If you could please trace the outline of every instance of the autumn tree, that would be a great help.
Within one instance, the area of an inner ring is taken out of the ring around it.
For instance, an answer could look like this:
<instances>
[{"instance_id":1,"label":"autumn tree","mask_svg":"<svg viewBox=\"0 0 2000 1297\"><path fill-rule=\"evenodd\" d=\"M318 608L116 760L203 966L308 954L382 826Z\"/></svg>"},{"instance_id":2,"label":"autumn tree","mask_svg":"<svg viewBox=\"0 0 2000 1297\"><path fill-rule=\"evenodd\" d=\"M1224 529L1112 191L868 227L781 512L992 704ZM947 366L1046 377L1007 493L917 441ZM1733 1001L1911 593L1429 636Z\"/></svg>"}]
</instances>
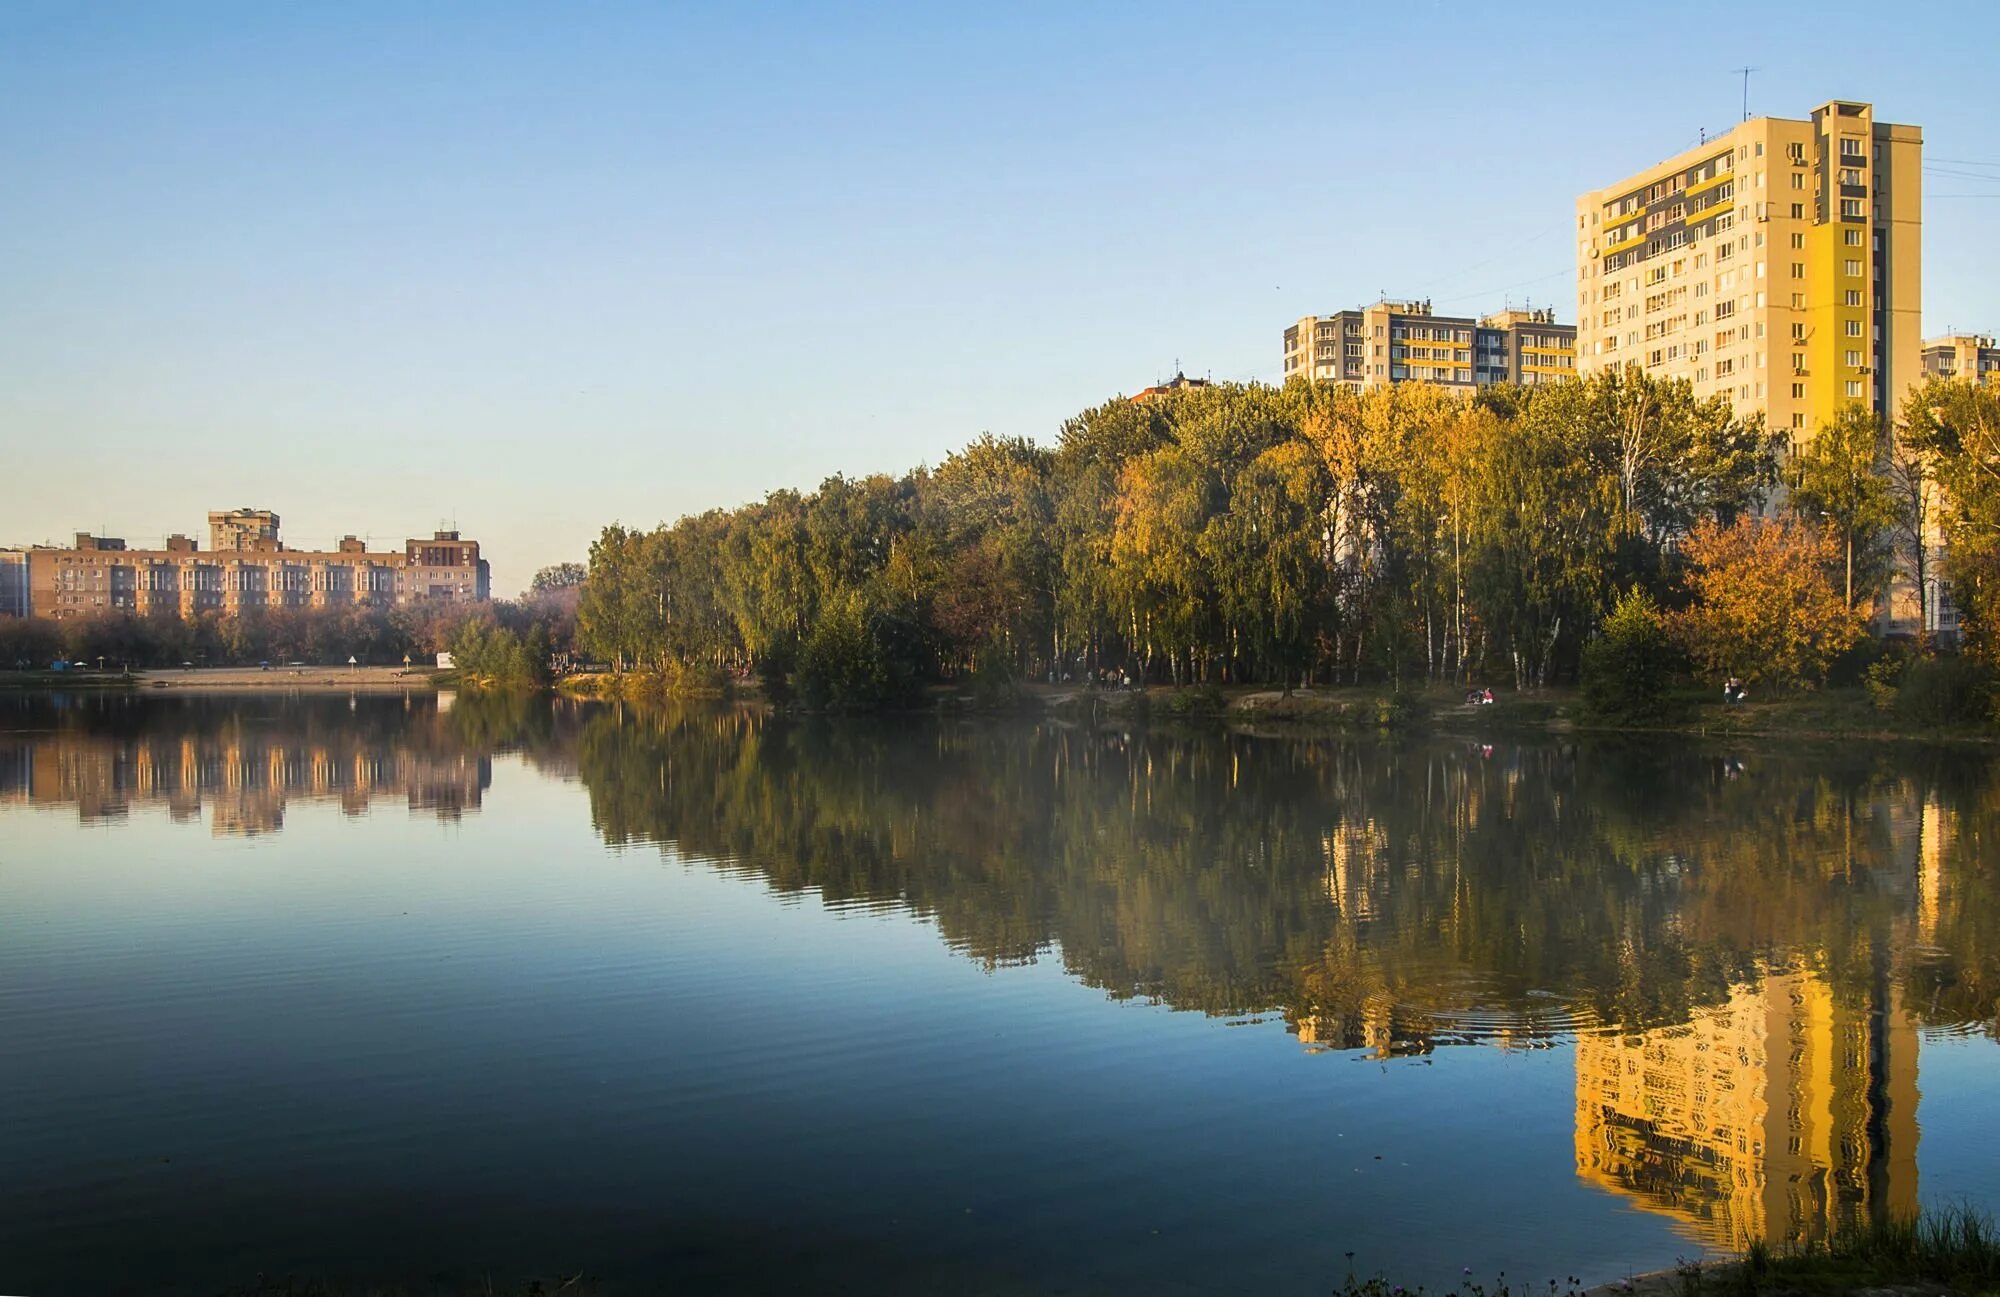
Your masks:
<instances>
[{"instance_id":1,"label":"autumn tree","mask_svg":"<svg viewBox=\"0 0 2000 1297\"><path fill-rule=\"evenodd\" d=\"M1682 543L1692 603L1669 620L1677 638L1695 664L1708 672L1770 685L1815 685L1823 680L1832 661L1861 638L1864 623L1829 575L1842 562L1839 542L1830 531L1798 518L1761 519L1743 517L1727 528L1708 521L1697 525Z\"/></svg>"}]
</instances>

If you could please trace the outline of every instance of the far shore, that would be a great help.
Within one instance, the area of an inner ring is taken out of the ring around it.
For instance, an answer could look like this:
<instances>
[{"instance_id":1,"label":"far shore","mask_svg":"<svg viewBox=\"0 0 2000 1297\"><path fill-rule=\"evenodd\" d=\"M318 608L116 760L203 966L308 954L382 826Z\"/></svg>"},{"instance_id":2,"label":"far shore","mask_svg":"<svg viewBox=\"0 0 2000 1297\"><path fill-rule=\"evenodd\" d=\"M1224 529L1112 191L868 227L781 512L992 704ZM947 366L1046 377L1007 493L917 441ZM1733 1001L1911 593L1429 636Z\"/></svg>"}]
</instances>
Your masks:
<instances>
[{"instance_id":1,"label":"far shore","mask_svg":"<svg viewBox=\"0 0 2000 1297\"><path fill-rule=\"evenodd\" d=\"M207 692L273 691L329 693L356 692L383 693L433 691L442 672L432 667L281 665L265 667L205 667L153 669L133 671L80 669L62 672L45 671L0 673L0 685L41 691L125 689L154 691Z\"/></svg>"}]
</instances>

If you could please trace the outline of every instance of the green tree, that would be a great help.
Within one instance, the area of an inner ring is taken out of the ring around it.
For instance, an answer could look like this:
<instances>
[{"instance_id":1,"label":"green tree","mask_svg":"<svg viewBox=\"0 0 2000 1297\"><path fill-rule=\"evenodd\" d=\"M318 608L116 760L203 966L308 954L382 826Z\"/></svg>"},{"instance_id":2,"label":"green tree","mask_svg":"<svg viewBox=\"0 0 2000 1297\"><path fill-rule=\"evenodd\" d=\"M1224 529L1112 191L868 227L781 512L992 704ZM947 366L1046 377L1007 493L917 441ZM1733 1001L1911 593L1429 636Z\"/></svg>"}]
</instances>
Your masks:
<instances>
[{"instance_id":1,"label":"green tree","mask_svg":"<svg viewBox=\"0 0 2000 1297\"><path fill-rule=\"evenodd\" d=\"M1933 379L1911 392L1903 405L1906 436L1913 450L1927 457L1939 491L1937 519L1945 543L1945 569L1968 648L1994 663L2000 663L2000 391L1964 380Z\"/></svg>"},{"instance_id":2,"label":"green tree","mask_svg":"<svg viewBox=\"0 0 2000 1297\"><path fill-rule=\"evenodd\" d=\"M1883 473L1884 437L1881 421L1863 404L1856 402L1843 406L1832 420L1796 450L1791 467L1792 504L1801 514L1833 530L1843 548L1843 588L1846 607L1855 609L1859 598L1876 593L1887 577L1883 542L1895 517L1889 480Z\"/></svg>"}]
</instances>

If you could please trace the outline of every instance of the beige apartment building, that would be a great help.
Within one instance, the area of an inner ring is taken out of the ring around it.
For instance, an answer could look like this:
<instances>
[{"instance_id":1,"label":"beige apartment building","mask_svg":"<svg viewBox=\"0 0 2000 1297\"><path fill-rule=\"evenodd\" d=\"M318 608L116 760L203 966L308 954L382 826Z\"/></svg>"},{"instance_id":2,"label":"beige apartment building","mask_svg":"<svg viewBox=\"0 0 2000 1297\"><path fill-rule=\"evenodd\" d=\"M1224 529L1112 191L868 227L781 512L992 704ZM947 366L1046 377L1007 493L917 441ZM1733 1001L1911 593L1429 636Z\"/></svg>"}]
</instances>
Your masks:
<instances>
[{"instance_id":1,"label":"beige apartment building","mask_svg":"<svg viewBox=\"0 0 2000 1297\"><path fill-rule=\"evenodd\" d=\"M1283 332L1283 377L1340 383L1356 391L1403 381L1431 382L1465 392L1496 383L1538 384L1575 376L1576 326L1555 323L1552 310L1505 310L1482 317L1436 316L1429 301L1386 301L1325 316L1306 316Z\"/></svg>"},{"instance_id":2,"label":"beige apartment building","mask_svg":"<svg viewBox=\"0 0 2000 1297\"><path fill-rule=\"evenodd\" d=\"M1802 120L1757 117L1676 156L1583 195L1577 200L1578 366L1582 373L1635 364L1654 376L1691 380L1697 396L1725 395L1741 414L1762 413L1774 428L1811 432L1829 421L1844 402L1858 401L1889 415L1921 375L1921 128L1878 122L1869 104L1830 100Z\"/></svg>"},{"instance_id":3,"label":"beige apartment building","mask_svg":"<svg viewBox=\"0 0 2000 1297\"><path fill-rule=\"evenodd\" d=\"M203 552L190 536L170 535L159 550L132 549L120 538L78 534L70 547L36 547L24 551L28 600L31 615L58 619L118 612L188 616L211 613L229 616L264 608L389 607L425 602L486 601L490 592L489 568L476 541L462 539L457 531L437 531L430 539L411 539L398 551L369 551L361 540L348 535L331 551L289 550L280 540L278 516L270 511L245 509L209 514L211 548Z\"/></svg>"},{"instance_id":4,"label":"beige apartment building","mask_svg":"<svg viewBox=\"0 0 2000 1297\"><path fill-rule=\"evenodd\" d=\"M1987 385L2000 386L2000 349L1992 335L1951 334L1925 341L1922 348L1922 367L1924 375L1956 380L1968 380Z\"/></svg>"}]
</instances>

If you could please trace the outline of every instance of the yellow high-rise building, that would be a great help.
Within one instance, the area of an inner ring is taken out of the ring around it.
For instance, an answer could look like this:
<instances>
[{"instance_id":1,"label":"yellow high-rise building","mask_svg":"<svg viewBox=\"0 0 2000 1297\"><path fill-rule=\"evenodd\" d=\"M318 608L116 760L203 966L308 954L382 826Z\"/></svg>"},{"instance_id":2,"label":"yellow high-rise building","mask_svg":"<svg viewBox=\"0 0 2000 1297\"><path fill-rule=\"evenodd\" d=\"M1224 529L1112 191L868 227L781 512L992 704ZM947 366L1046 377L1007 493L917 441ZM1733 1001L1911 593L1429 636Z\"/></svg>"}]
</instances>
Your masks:
<instances>
[{"instance_id":1,"label":"yellow high-rise building","mask_svg":"<svg viewBox=\"0 0 2000 1297\"><path fill-rule=\"evenodd\" d=\"M1877 121L1869 104L1831 100L1803 119L1760 118L1577 199L1578 369L1583 373L1635 363L1654 376L1691 380L1697 397L1726 395L1740 414L1763 413L1771 427L1810 434L1852 400L1893 416L1906 390L1921 379L1921 129Z\"/></svg>"}]
</instances>

